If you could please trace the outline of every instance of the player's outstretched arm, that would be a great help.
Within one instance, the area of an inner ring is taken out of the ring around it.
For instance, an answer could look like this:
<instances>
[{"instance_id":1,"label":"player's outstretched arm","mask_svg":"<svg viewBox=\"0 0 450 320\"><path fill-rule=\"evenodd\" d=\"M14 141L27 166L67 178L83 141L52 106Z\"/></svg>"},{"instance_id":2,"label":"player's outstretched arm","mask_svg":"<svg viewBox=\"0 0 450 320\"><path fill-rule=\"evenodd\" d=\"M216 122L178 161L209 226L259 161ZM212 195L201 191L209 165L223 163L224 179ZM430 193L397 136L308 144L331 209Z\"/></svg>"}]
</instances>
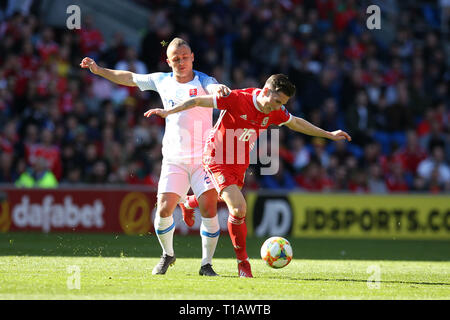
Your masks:
<instances>
[{"instance_id":1,"label":"player's outstretched arm","mask_svg":"<svg viewBox=\"0 0 450 320\"><path fill-rule=\"evenodd\" d=\"M219 97L225 97L229 95L231 91L231 89L225 85L223 84L212 84L207 87L207 89L208 93L212 94L216 94Z\"/></svg>"},{"instance_id":2,"label":"player's outstretched arm","mask_svg":"<svg viewBox=\"0 0 450 320\"><path fill-rule=\"evenodd\" d=\"M295 131L312 136L327 138L335 141L339 140L343 140L352 141L351 136L344 131L338 130L331 132L322 129L301 118L297 117L293 117L291 121L286 124L287 127L294 131Z\"/></svg>"},{"instance_id":3,"label":"player's outstretched arm","mask_svg":"<svg viewBox=\"0 0 450 320\"><path fill-rule=\"evenodd\" d=\"M155 115L165 118L169 115L193 108L198 106L201 107L205 107L214 108L214 95L204 95L206 96L201 96L190 98L177 105L173 108L169 110L159 109L150 109L144 113L144 117L149 117Z\"/></svg>"},{"instance_id":4,"label":"player's outstretched arm","mask_svg":"<svg viewBox=\"0 0 450 320\"><path fill-rule=\"evenodd\" d=\"M117 84L122 85L133 87L137 85L135 83L133 80L133 73L129 71L115 70L99 67L94 60L88 57L85 57L80 64L81 68L89 68L91 72Z\"/></svg>"}]
</instances>

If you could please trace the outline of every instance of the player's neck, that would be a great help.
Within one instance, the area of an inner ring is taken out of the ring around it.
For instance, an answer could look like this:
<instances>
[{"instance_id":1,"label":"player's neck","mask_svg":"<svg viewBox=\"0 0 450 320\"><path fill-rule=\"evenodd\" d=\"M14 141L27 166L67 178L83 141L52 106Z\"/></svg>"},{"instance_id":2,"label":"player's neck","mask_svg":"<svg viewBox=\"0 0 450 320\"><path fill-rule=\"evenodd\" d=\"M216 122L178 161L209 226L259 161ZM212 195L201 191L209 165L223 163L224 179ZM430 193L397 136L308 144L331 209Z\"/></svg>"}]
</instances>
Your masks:
<instances>
[{"instance_id":1,"label":"player's neck","mask_svg":"<svg viewBox=\"0 0 450 320\"><path fill-rule=\"evenodd\" d=\"M174 73L175 80L180 83L187 83L193 80L194 78L194 73L192 70L191 74L187 75L178 75Z\"/></svg>"},{"instance_id":2,"label":"player's neck","mask_svg":"<svg viewBox=\"0 0 450 320\"><path fill-rule=\"evenodd\" d=\"M262 113L267 114L267 113L263 111L264 109L264 108L260 101L258 100L262 99L262 89L259 94L257 96L255 100L256 103L258 107L258 111Z\"/></svg>"}]
</instances>

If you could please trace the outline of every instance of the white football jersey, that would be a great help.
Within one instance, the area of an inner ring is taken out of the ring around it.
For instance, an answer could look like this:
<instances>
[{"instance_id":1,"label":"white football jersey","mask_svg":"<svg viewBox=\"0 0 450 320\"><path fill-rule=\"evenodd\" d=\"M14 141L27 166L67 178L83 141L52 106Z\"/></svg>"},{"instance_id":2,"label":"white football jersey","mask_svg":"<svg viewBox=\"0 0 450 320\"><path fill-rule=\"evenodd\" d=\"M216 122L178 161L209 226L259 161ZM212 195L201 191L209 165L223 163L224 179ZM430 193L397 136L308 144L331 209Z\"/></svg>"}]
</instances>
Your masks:
<instances>
[{"instance_id":1,"label":"white football jersey","mask_svg":"<svg viewBox=\"0 0 450 320\"><path fill-rule=\"evenodd\" d=\"M162 151L163 157L165 162L186 163L198 162L200 165L204 145L212 126L212 116L213 108L195 107L194 108L170 115L166 119L165 131L162 144ZM177 82L172 73L164 73L160 72L142 75L143 74L134 74L132 78L141 91L150 90L159 92L165 110L171 109L178 104L191 97L212 94L212 85L217 84L217 80L203 73L194 70L194 79L187 83L181 83Z\"/></svg>"}]
</instances>

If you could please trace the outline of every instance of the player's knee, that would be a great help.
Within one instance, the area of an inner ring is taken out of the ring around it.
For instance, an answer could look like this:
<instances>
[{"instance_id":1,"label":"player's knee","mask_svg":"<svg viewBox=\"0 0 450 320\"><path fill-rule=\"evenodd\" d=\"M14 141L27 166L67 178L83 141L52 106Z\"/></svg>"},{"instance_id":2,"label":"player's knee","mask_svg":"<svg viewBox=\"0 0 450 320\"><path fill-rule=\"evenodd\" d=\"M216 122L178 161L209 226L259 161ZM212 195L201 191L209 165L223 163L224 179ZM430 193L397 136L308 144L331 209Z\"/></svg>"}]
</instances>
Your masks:
<instances>
[{"instance_id":1,"label":"player's knee","mask_svg":"<svg viewBox=\"0 0 450 320\"><path fill-rule=\"evenodd\" d=\"M172 215L173 213L173 206L168 204L167 202L161 202L163 203L159 203L157 207L156 214L157 214L161 217L168 217Z\"/></svg>"},{"instance_id":2,"label":"player's knee","mask_svg":"<svg viewBox=\"0 0 450 320\"><path fill-rule=\"evenodd\" d=\"M240 203L234 206L233 211L232 209L232 214L237 217L245 217L246 213L246 206L245 201L244 203Z\"/></svg>"},{"instance_id":3,"label":"player's knee","mask_svg":"<svg viewBox=\"0 0 450 320\"><path fill-rule=\"evenodd\" d=\"M161 207L163 208L158 208L156 212L156 214L157 214L161 217L167 217L171 216L173 212L169 208L165 207Z\"/></svg>"},{"instance_id":4,"label":"player's knee","mask_svg":"<svg viewBox=\"0 0 450 320\"><path fill-rule=\"evenodd\" d=\"M178 196L174 195L165 195L165 194L157 198L158 199L156 213L157 214L161 217L168 217L172 215L174 210L177 205L178 201Z\"/></svg>"},{"instance_id":5,"label":"player's knee","mask_svg":"<svg viewBox=\"0 0 450 320\"><path fill-rule=\"evenodd\" d=\"M201 213L202 217L209 218L210 218L214 217L217 213L217 197L218 197L216 192L208 191L201 195L198 200L200 213Z\"/></svg>"},{"instance_id":6,"label":"player's knee","mask_svg":"<svg viewBox=\"0 0 450 320\"><path fill-rule=\"evenodd\" d=\"M206 218L210 218L214 217L217 213L217 206L212 204L211 205L201 206L199 207L201 215Z\"/></svg>"}]
</instances>

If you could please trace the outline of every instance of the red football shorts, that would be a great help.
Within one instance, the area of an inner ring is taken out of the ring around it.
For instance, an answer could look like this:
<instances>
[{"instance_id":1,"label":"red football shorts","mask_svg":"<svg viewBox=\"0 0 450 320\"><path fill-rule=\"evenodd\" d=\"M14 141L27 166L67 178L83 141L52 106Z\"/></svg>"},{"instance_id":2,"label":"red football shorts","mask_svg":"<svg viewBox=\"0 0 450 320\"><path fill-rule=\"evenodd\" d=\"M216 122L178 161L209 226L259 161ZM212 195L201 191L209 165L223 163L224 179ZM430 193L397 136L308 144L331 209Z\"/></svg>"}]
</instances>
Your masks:
<instances>
[{"instance_id":1,"label":"red football shorts","mask_svg":"<svg viewBox=\"0 0 450 320\"><path fill-rule=\"evenodd\" d=\"M248 165L241 165L219 164L204 164L204 168L219 195L221 195L222 190L227 187L234 184L241 188L244 186L245 173L247 169Z\"/></svg>"}]
</instances>

